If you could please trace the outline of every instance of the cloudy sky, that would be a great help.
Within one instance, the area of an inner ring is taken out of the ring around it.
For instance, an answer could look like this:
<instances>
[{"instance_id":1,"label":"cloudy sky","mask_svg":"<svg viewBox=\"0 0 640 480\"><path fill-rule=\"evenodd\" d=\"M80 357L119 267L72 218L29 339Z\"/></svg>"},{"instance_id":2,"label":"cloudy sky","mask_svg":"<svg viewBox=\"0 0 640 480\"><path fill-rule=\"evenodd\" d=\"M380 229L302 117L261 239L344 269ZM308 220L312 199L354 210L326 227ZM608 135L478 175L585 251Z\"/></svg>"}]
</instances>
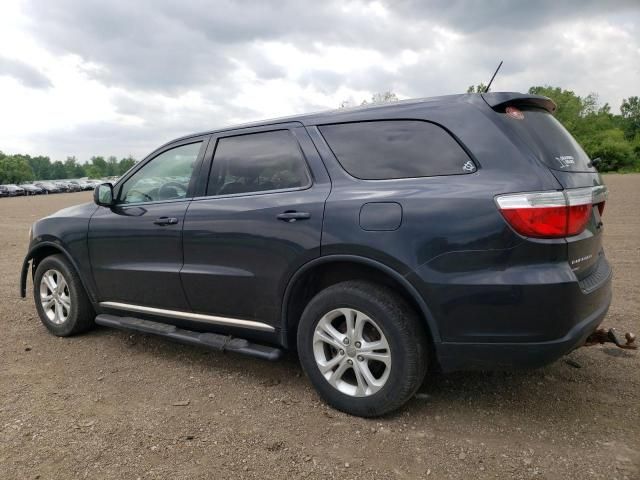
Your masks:
<instances>
[{"instance_id":1,"label":"cloudy sky","mask_svg":"<svg viewBox=\"0 0 640 480\"><path fill-rule=\"evenodd\" d=\"M73 154L83 161L95 154L142 157L162 143L180 135L246 121L335 108L345 99L358 103L375 92L391 90L403 98L463 93L469 85L488 81L500 58L506 61L492 90L525 91L532 85L556 84L582 95L596 92L617 111L622 98L640 94L640 0L514 1L403 0L399 1L255 0L2 0L0 7L0 150L9 153L43 154L59 160Z\"/></svg>"}]
</instances>

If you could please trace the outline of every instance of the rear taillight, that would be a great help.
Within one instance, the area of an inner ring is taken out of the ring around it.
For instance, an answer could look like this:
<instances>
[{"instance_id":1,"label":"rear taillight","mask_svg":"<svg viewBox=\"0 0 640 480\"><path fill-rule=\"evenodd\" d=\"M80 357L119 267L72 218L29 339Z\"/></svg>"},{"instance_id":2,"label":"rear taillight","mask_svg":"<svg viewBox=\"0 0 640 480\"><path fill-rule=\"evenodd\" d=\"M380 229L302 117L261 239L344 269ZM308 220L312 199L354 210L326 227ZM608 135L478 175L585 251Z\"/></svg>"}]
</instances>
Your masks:
<instances>
[{"instance_id":1,"label":"rear taillight","mask_svg":"<svg viewBox=\"0 0 640 480\"><path fill-rule=\"evenodd\" d=\"M496 202L502 214L514 230L524 236L539 238L554 238L567 237L579 234L585 229L592 213L593 206L597 206L600 216L603 211L607 193L606 187L599 186L561 191L545 192L537 192L503 195L496 197Z\"/></svg>"}]
</instances>

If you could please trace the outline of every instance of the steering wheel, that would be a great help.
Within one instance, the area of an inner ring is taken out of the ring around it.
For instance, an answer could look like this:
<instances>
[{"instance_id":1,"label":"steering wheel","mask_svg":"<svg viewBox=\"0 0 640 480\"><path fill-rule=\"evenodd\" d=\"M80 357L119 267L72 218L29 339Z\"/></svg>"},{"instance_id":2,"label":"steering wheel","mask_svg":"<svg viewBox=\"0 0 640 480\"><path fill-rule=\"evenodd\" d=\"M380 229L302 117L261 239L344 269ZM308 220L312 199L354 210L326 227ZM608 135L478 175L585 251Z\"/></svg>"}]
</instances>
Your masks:
<instances>
[{"instance_id":1,"label":"steering wheel","mask_svg":"<svg viewBox=\"0 0 640 480\"><path fill-rule=\"evenodd\" d=\"M166 191L169 187L173 187L183 191L186 197L187 188L183 184L173 181L162 185L158 191L158 195L159 199L164 199L177 198L172 196L165 198L165 194L166 196L170 193Z\"/></svg>"}]
</instances>

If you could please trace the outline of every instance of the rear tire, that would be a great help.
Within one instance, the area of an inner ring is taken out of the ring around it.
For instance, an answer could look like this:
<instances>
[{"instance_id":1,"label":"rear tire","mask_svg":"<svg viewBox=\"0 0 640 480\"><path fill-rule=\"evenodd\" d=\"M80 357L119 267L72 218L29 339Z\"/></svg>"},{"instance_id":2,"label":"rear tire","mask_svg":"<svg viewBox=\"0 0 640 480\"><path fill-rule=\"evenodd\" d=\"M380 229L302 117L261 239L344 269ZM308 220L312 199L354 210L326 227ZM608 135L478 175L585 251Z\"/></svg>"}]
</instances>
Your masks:
<instances>
[{"instance_id":1,"label":"rear tire","mask_svg":"<svg viewBox=\"0 0 640 480\"><path fill-rule=\"evenodd\" d=\"M34 276L34 298L37 311L42 322L49 331L55 335L65 337L80 333L88 330L94 326L95 313L92 305L89 300L79 277L67 259L62 255L52 255L44 259L39 263Z\"/></svg>"},{"instance_id":2,"label":"rear tire","mask_svg":"<svg viewBox=\"0 0 640 480\"><path fill-rule=\"evenodd\" d=\"M353 415L364 417L379 416L399 408L412 397L421 385L427 370L428 344L424 329L415 311L398 295L388 288L365 281L346 281L327 288L316 295L309 303L302 314L297 335L297 346L302 367L321 397L334 408Z\"/></svg>"}]
</instances>

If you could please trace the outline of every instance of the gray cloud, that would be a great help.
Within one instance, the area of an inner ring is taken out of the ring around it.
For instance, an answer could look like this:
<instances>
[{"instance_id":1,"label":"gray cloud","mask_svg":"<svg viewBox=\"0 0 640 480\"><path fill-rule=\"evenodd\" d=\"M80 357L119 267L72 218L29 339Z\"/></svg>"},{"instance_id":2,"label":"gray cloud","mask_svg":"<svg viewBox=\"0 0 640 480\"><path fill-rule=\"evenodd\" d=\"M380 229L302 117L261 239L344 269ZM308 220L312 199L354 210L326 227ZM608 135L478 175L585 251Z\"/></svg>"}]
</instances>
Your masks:
<instances>
[{"instance_id":1,"label":"gray cloud","mask_svg":"<svg viewBox=\"0 0 640 480\"><path fill-rule=\"evenodd\" d=\"M624 12L638 7L638 0L548 0L526 1L498 0L468 1L452 0L401 0L393 6L407 18L421 18L443 23L461 32L471 33L496 28L505 31L516 30L530 32L550 23L597 17L603 15L609 15L615 12Z\"/></svg>"},{"instance_id":2,"label":"gray cloud","mask_svg":"<svg viewBox=\"0 0 640 480\"><path fill-rule=\"evenodd\" d=\"M600 1L588 0L521 2L498 0L484 2L440 0L429 2L410 0L388 3L389 16L381 19L363 9L343 12L343 2L333 1L308 3L294 0L272 2L246 0L236 2L191 0L173 1L85 0L81 2L74 0L30 0L28 12L33 18L33 33L44 45L61 53L73 53L101 67L90 74L108 84L135 88L168 91L226 82L235 65L229 59L241 60L261 78L270 79L286 75L282 68L268 62L255 53L255 43L269 41L289 42L307 53L317 51L319 44L371 48L392 56L404 49L429 50L439 41L439 33L432 28L438 25L469 38L467 47L475 50L474 58L487 57L487 68L505 55L503 51L523 42L530 44L545 40L535 36L549 24L581 20L628 11L635 6L637 20L637 0ZM359 79L344 79L355 86L371 84L367 77ZM325 74L317 83L328 85L337 83ZM511 64L513 68L525 59L513 58ZM305 82L311 81L308 73Z\"/></svg>"},{"instance_id":3,"label":"gray cloud","mask_svg":"<svg viewBox=\"0 0 640 480\"><path fill-rule=\"evenodd\" d=\"M0 57L0 76L8 76L14 78L27 87L39 89L47 88L52 86L51 81L43 74L33 67L18 60L8 58L4 57Z\"/></svg>"},{"instance_id":4,"label":"gray cloud","mask_svg":"<svg viewBox=\"0 0 640 480\"><path fill-rule=\"evenodd\" d=\"M244 0L234 1L174 0L83 0L28 0L25 11L30 19L32 36L45 48L56 55L74 54L83 59L88 76L115 89L111 103L118 113L142 120L135 128L96 123L80 127L74 132L50 132L40 140L58 146L56 134L69 139L71 149L77 133L84 141L117 145L122 153L136 153L152 148L159 139L208 128L257 115L252 105L238 105L238 70L251 71L258 85L280 80L327 95L344 88L370 92L392 90L403 96L415 97L464 92L469 85L487 81L500 58L506 62L494 85L501 90L525 90L534 84L554 84L585 94L595 90L616 109L622 97L638 94L636 86L640 83L640 10L637 0L602 1L596 0L542 0L537 2L437 0L403 0L383 2L387 15L378 15L368 2L359 7L337 0L323 2ZM264 45L269 41L289 45L308 57L326 54L330 47L358 48L379 53L381 61L345 73L319 65L295 70L294 59L265 57ZM171 111L154 100L156 95L173 98L190 91L199 93L202 105ZM590 40L600 34L591 26L604 24L614 29L588 50L583 39L573 39L565 33L580 26ZM22 82L46 87L48 80L32 69L30 79L23 69ZM296 98L294 103L304 110L317 110L317 99ZM418 61L398 64L397 60L409 49ZM615 45L608 45L608 38L617 38ZM397 64L390 69L386 59Z\"/></svg>"}]
</instances>

